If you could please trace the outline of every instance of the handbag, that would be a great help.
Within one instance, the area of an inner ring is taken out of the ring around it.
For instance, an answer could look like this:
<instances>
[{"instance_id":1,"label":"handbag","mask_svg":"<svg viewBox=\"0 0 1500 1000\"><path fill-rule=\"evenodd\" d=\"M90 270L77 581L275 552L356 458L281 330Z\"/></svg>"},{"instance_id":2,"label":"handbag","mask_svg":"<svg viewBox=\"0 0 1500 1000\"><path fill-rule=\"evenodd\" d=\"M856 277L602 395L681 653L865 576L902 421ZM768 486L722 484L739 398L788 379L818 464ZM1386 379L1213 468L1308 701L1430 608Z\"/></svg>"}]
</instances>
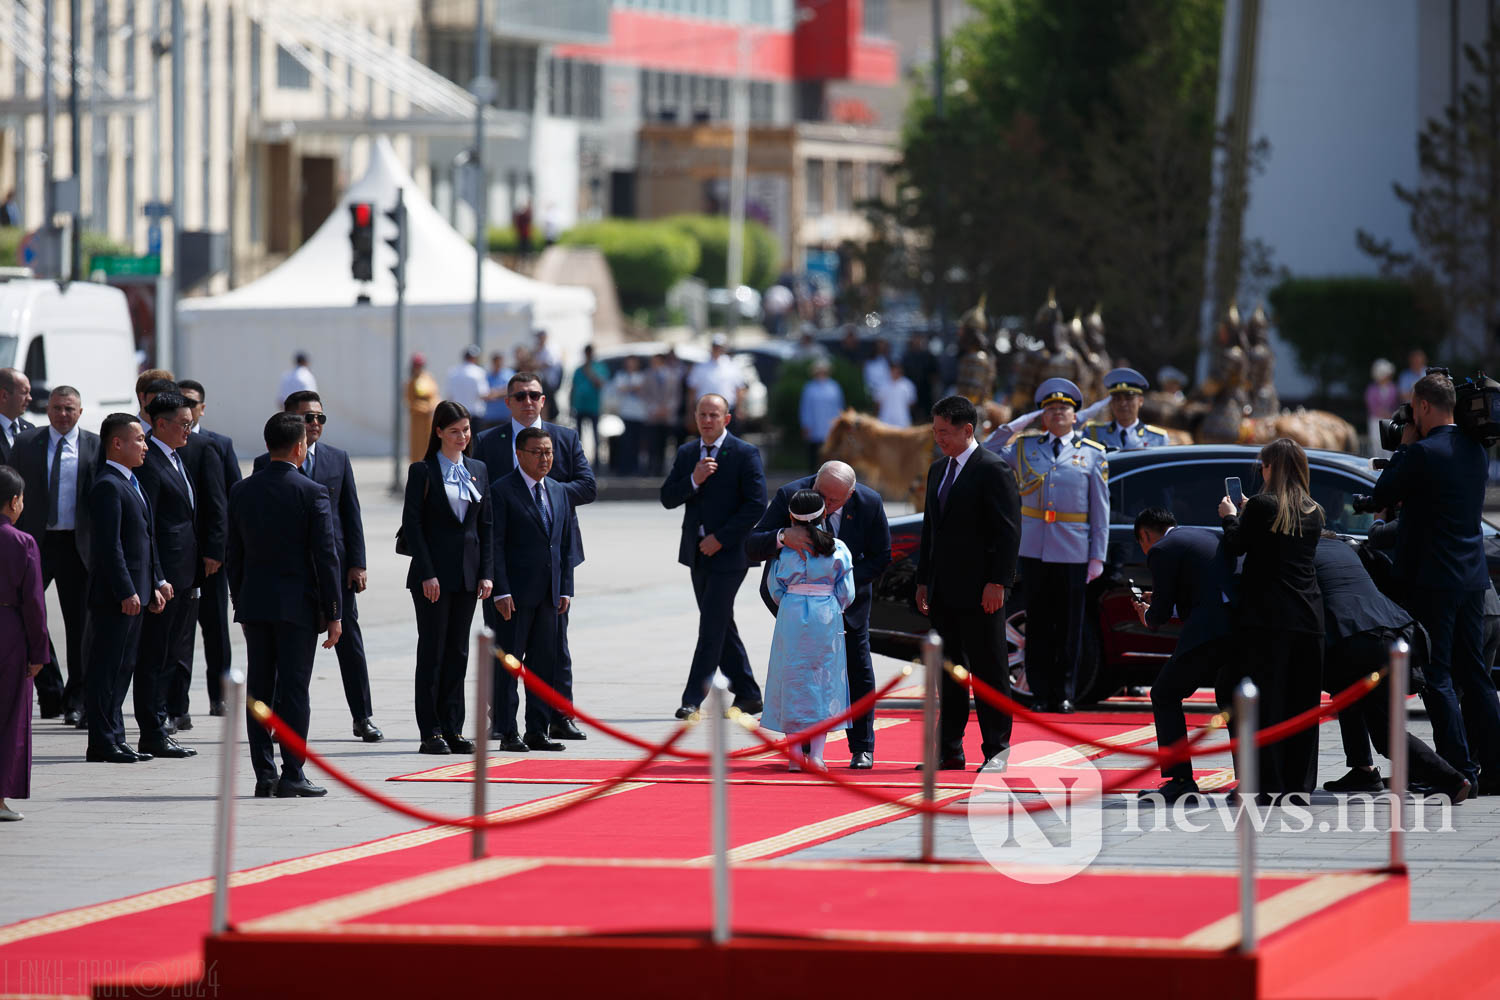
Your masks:
<instances>
[{"instance_id":1,"label":"handbag","mask_svg":"<svg viewBox=\"0 0 1500 1000\"><path fill-rule=\"evenodd\" d=\"M395 537L395 542L394 549L396 554L400 556L412 556L403 534L403 527L398 527ZM426 470L424 465L423 503L425 504L428 494L428 484Z\"/></svg>"}]
</instances>

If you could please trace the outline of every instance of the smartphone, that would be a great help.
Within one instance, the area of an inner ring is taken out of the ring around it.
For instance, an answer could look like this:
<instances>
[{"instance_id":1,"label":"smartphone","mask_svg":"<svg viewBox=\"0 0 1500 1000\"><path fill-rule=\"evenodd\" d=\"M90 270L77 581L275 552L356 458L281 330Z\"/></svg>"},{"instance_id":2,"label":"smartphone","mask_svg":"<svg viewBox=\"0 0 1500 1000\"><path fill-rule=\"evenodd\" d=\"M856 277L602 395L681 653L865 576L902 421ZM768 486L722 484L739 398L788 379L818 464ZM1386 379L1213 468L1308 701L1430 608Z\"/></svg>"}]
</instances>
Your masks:
<instances>
[{"instance_id":1,"label":"smartphone","mask_svg":"<svg viewBox=\"0 0 1500 1000\"><path fill-rule=\"evenodd\" d=\"M1237 508L1244 500L1244 496L1242 488L1241 481L1238 477L1229 477L1224 480L1225 486L1225 493Z\"/></svg>"}]
</instances>

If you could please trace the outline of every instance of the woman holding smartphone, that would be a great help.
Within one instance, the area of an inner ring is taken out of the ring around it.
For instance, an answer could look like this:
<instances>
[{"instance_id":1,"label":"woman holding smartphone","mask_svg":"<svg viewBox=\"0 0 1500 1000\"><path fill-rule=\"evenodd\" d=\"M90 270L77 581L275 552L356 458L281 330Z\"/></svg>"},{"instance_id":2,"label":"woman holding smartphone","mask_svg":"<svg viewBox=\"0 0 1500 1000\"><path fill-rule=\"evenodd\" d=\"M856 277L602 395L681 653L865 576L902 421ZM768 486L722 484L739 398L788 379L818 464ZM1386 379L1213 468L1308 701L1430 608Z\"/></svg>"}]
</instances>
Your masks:
<instances>
[{"instance_id":1,"label":"woman holding smartphone","mask_svg":"<svg viewBox=\"0 0 1500 1000\"><path fill-rule=\"evenodd\" d=\"M406 583L413 596L418 630L415 707L421 737L420 752L429 754L472 753L473 743L461 735L465 713L463 684L466 671L469 631L477 603L490 597L493 576L492 519L488 474L484 463L468 457L472 437L470 415L463 405L446 399L435 406L425 459L410 466L405 490L401 537L412 557Z\"/></svg>"},{"instance_id":2,"label":"woman holding smartphone","mask_svg":"<svg viewBox=\"0 0 1500 1000\"><path fill-rule=\"evenodd\" d=\"M1323 509L1311 498L1307 455L1297 443L1284 437L1266 445L1259 455L1263 484L1262 493L1236 503L1226 495L1218 507L1224 531L1224 550L1231 558L1245 555L1235 619L1244 660L1244 672L1260 689L1260 726L1274 725L1320 703L1324 634L1322 603L1314 566L1315 554L1324 519ZM1316 725L1259 751L1260 791L1271 794L1312 793L1316 777L1318 734Z\"/></svg>"}]
</instances>

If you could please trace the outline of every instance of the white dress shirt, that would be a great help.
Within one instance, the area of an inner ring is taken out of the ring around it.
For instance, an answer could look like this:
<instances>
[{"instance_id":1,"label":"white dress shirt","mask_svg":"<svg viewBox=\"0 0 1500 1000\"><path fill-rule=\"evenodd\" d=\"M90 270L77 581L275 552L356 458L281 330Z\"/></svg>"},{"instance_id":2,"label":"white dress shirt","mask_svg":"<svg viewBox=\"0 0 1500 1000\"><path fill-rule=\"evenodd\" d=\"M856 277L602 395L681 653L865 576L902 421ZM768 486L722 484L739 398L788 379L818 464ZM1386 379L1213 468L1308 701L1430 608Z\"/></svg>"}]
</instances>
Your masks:
<instances>
[{"instance_id":1,"label":"white dress shirt","mask_svg":"<svg viewBox=\"0 0 1500 1000\"><path fill-rule=\"evenodd\" d=\"M531 425L522 425L512 416L511 421L511 447L512 469L519 469L519 463L516 458L517 441L521 432L529 427L541 429L543 423L540 414Z\"/></svg>"},{"instance_id":2,"label":"white dress shirt","mask_svg":"<svg viewBox=\"0 0 1500 1000\"><path fill-rule=\"evenodd\" d=\"M445 398L463 405L473 418L483 418L486 414L486 397L490 390L488 375L482 367L472 362L464 362L449 370L444 389Z\"/></svg>"},{"instance_id":3,"label":"white dress shirt","mask_svg":"<svg viewBox=\"0 0 1500 1000\"><path fill-rule=\"evenodd\" d=\"M282 377L279 384L279 395L275 403L275 409L280 411L283 407L286 397L297 391L317 391L317 380L306 365L296 367L286 372Z\"/></svg>"},{"instance_id":4,"label":"white dress shirt","mask_svg":"<svg viewBox=\"0 0 1500 1000\"><path fill-rule=\"evenodd\" d=\"M45 466L49 490L55 488L58 492L58 515L56 523L47 525L49 530L76 530L76 519L79 451L78 452L79 428L75 425L67 436L60 435L54 428L48 426L49 439ZM67 443L60 458L59 481L55 486L51 481L54 456L62 442Z\"/></svg>"}]
</instances>

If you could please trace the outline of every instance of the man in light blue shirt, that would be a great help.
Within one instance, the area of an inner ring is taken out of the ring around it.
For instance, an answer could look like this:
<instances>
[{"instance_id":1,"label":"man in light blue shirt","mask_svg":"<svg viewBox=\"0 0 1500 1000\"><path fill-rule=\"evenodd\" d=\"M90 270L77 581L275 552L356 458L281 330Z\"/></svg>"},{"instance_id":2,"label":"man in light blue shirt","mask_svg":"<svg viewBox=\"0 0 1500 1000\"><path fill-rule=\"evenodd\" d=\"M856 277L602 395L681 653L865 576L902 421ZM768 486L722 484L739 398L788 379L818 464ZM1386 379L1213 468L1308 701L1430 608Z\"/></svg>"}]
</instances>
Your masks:
<instances>
[{"instance_id":1,"label":"man in light blue shirt","mask_svg":"<svg viewBox=\"0 0 1500 1000\"><path fill-rule=\"evenodd\" d=\"M799 421L808 449L809 466L815 470L819 465L821 448L833 424L846 408L842 388L830 377L831 365L826 359L817 359L811 367L812 378L804 385L800 398Z\"/></svg>"}]
</instances>

